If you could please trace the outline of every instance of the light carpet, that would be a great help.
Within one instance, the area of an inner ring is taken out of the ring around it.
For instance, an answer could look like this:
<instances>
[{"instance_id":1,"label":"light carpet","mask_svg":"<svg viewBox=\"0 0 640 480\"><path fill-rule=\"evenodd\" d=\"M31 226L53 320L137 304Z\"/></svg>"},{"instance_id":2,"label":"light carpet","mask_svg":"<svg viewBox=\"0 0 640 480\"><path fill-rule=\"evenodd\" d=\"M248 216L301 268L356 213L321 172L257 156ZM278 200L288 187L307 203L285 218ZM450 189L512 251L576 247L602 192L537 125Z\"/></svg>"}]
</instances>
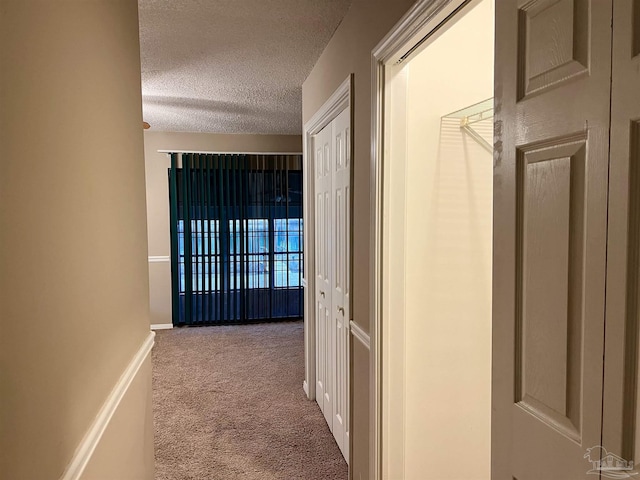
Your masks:
<instances>
[{"instance_id":1,"label":"light carpet","mask_svg":"<svg viewBox=\"0 0 640 480\"><path fill-rule=\"evenodd\" d=\"M302 389L304 372L303 322L279 323L239 326L197 327L158 331L153 352L153 395L155 434L156 480L254 479L258 480L293 479L311 480L348 479L348 469L317 404L307 399Z\"/></svg>"}]
</instances>

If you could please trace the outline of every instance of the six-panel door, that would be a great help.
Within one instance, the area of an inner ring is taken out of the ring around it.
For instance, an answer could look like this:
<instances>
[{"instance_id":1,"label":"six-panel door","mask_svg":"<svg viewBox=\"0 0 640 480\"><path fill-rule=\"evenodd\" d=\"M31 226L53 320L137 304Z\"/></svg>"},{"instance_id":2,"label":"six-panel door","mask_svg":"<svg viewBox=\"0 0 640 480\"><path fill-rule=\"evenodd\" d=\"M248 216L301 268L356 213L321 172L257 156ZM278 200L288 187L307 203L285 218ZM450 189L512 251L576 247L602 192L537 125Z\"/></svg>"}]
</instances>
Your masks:
<instances>
[{"instance_id":1,"label":"six-panel door","mask_svg":"<svg viewBox=\"0 0 640 480\"><path fill-rule=\"evenodd\" d=\"M496 2L496 72L494 204L493 377L492 479L499 480L558 480L592 478L586 450L601 444L606 250L611 49L611 0L532 0Z\"/></svg>"},{"instance_id":2,"label":"six-panel door","mask_svg":"<svg viewBox=\"0 0 640 480\"><path fill-rule=\"evenodd\" d=\"M350 308L350 204L351 190L350 181L351 161L350 112L346 109L314 137L315 200L316 284L316 399L343 455L348 463L349 451L349 393L349 330Z\"/></svg>"},{"instance_id":3,"label":"six-panel door","mask_svg":"<svg viewBox=\"0 0 640 480\"><path fill-rule=\"evenodd\" d=\"M332 136L330 124L314 137L315 199L315 246L316 278L315 282L316 324L316 399L327 421L331 426L333 415L333 377L334 363L332 351L334 347L331 333L333 272L331 268L332 194L331 190Z\"/></svg>"},{"instance_id":4,"label":"six-panel door","mask_svg":"<svg viewBox=\"0 0 640 480\"><path fill-rule=\"evenodd\" d=\"M334 213L333 232L332 231L333 246L332 250L333 260L334 281L332 299L334 307L332 311L333 325L334 357L336 374L334 391L335 395L332 431L343 454L348 462L348 390L349 386L348 379L349 364L348 366L350 302L350 237L349 233L350 219L350 119L349 112L346 108L332 123L333 148L334 154L332 177L332 185Z\"/></svg>"}]
</instances>

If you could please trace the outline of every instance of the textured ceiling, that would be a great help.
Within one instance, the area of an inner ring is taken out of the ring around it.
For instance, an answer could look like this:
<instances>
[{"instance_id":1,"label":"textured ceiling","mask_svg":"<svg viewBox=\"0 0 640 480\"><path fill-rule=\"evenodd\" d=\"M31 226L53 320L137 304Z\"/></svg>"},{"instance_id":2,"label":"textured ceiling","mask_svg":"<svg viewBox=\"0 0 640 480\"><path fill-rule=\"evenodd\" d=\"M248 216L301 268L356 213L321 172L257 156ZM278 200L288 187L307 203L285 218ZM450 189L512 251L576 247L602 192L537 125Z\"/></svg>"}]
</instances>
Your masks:
<instances>
[{"instance_id":1,"label":"textured ceiling","mask_svg":"<svg viewBox=\"0 0 640 480\"><path fill-rule=\"evenodd\" d=\"M144 120L151 124L151 130L228 133L301 134L301 86L348 9L352 0L139 0L143 106Z\"/></svg>"}]
</instances>

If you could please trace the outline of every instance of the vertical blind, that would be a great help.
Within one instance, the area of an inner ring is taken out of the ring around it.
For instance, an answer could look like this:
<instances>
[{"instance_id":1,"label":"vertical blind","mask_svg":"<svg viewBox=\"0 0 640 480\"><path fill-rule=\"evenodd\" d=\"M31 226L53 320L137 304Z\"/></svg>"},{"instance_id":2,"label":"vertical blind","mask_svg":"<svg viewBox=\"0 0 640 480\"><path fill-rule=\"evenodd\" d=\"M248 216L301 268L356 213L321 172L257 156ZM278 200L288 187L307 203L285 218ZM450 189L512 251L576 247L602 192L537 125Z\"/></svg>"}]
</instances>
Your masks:
<instances>
[{"instance_id":1,"label":"vertical blind","mask_svg":"<svg viewBox=\"0 0 640 480\"><path fill-rule=\"evenodd\" d=\"M254 155L184 154L172 153L169 177L173 325L200 325L244 323L299 318L303 315L302 267L303 263L302 180L302 157L297 155Z\"/></svg>"}]
</instances>

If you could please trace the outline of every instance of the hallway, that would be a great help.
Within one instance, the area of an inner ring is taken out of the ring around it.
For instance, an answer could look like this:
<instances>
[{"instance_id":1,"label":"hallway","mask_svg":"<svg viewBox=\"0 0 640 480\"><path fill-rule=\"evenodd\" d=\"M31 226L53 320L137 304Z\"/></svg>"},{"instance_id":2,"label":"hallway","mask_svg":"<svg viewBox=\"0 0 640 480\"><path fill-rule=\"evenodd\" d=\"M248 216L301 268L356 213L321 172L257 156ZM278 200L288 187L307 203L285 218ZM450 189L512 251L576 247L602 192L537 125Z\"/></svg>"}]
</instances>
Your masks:
<instances>
[{"instance_id":1,"label":"hallway","mask_svg":"<svg viewBox=\"0 0 640 480\"><path fill-rule=\"evenodd\" d=\"M155 438L156 480L216 479L312 479L316 480L347 479L347 466L316 403L307 400L302 389L304 374L303 322L278 323L240 326L184 328L157 332L156 344L153 350L153 395Z\"/></svg>"}]
</instances>

